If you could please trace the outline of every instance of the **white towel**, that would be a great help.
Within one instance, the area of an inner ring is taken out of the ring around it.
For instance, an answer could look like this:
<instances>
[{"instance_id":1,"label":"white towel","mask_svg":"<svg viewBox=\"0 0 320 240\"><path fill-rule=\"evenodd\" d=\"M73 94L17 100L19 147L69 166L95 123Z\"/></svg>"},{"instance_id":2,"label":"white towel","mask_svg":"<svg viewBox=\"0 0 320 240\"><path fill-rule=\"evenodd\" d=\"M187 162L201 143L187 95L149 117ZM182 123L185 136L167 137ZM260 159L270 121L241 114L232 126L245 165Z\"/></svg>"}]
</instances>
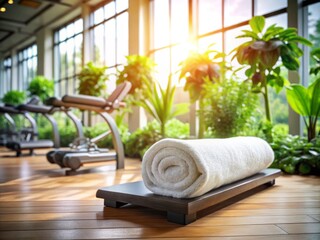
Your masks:
<instances>
[{"instance_id":1,"label":"white towel","mask_svg":"<svg viewBox=\"0 0 320 240\"><path fill-rule=\"evenodd\" d=\"M152 145L144 155L142 163L142 176L145 186L151 191L156 194L180 198L190 198L199 196L213 189L221 186L250 176L270 166L274 158L273 151L267 142L262 139L255 137L234 137L225 139L208 139L188 140L164 139Z\"/></svg>"}]
</instances>

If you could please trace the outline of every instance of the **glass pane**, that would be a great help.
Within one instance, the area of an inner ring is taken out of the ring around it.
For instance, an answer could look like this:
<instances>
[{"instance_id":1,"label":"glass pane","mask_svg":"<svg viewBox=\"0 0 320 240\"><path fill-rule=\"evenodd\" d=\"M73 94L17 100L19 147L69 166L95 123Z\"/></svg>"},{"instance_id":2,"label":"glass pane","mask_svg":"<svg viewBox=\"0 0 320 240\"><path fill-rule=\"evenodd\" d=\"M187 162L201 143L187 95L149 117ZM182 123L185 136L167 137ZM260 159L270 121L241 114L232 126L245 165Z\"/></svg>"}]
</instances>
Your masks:
<instances>
[{"instance_id":1,"label":"glass pane","mask_svg":"<svg viewBox=\"0 0 320 240\"><path fill-rule=\"evenodd\" d=\"M81 66L82 62L82 33L81 35L77 35L75 38L75 68L76 66L75 72L78 73L81 71L82 65Z\"/></svg>"},{"instance_id":2,"label":"glass pane","mask_svg":"<svg viewBox=\"0 0 320 240\"><path fill-rule=\"evenodd\" d=\"M117 0L116 3L116 12L118 13L127 9L128 9L128 0Z\"/></svg>"},{"instance_id":3,"label":"glass pane","mask_svg":"<svg viewBox=\"0 0 320 240\"><path fill-rule=\"evenodd\" d=\"M252 3L251 0L225 0L225 26L228 26L236 24L251 19L252 16L251 11L252 7Z\"/></svg>"},{"instance_id":4,"label":"glass pane","mask_svg":"<svg viewBox=\"0 0 320 240\"><path fill-rule=\"evenodd\" d=\"M116 45L115 26L115 19L111 19L105 23L105 36L106 54L106 63L104 63L108 66L114 66L116 63Z\"/></svg>"},{"instance_id":5,"label":"glass pane","mask_svg":"<svg viewBox=\"0 0 320 240\"><path fill-rule=\"evenodd\" d=\"M168 0L155 0L154 3L154 24L153 28L154 32L153 38L154 36L154 48L158 48L169 44L170 31L169 33L169 4Z\"/></svg>"},{"instance_id":6,"label":"glass pane","mask_svg":"<svg viewBox=\"0 0 320 240\"><path fill-rule=\"evenodd\" d=\"M126 60L125 56L129 55L128 54L128 13L126 12L117 17L116 22L117 20L117 64L124 63Z\"/></svg>"},{"instance_id":7,"label":"glass pane","mask_svg":"<svg viewBox=\"0 0 320 240\"><path fill-rule=\"evenodd\" d=\"M99 64L103 64L104 56L104 44L103 40L104 32L103 25L100 25L94 28L94 61Z\"/></svg>"},{"instance_id":8,"label":"glass pane","mask_svg":"<svg viewBox=\"0 0 320 240\"><path fill-rule=\"evenodd\" d=\"M66 76L66 44L65 42L61 42L59 50L60 50L59 56L60 54L61 64L60 62L61 66L61 72L60 70L61 76L60 74L61 78L67 77Z\"/></svg>"},{"instance_id":9,"label":"glass pane","mask_svg":"<svg viewBox=\"0 0 320 240\"><path fill-rule=\"evenodd\" d=\"M109 75L109 80L107 80L106 85L107 87L106 92L109 94L115 89L116 85L116 68L114 67L110 68L108 68L106 72L107 75Z\"/></svg>"},{"instance_id":10,"label":"glass pane","mask_svg":"<svg viewBox=\"0 0 320 240\"><path fill-rule=\"evenodd\" d=\"M199 52L204 52L209 49L214 50L221 52L222 52L222 34L220 33L212 35L211 35L207 37L201 38L200 38L198 42L198 46Z\"/></svg>"},{"instance_id":11,"label":"glass pane","mask_svg":"<svg viewBox=\"0 0 320 240\"><path fill-rule=\"evenodd\" d=\"M235 57L232 62L231 62L232 56L233 58L234 53L231 53L232 50L238 46L246 41L248 41L248 39L244 38L236 38L236 36L238 36L242 34L242 31L240 30L248 30L249 28L248 24L247 26L241 27L231 30L227 31L225 34L225 53L230 55L226 56L226 60L229 64L230 62L234 68L235 69L239 68L241 66L240 65L236 59ZM244 71L238 71L237 74L240 78L244 80L248 77L245 76L245 69L242 70Z\"/></svg>"},{"instance_id":12,"label":"glass pane","mask_svg":"<svg viewBox=\"0 0 320 240\"><path fill-rule=\"evenodd\" d=\"M74 24L72 23L73 24L69 24L67 27L67 38L69 38L73 36L74 34Z\"/></svg>"},{"instance_id":13,"label":"glass pane","mask_svg":"<svg viewBox=\"0 0 320 240\"><path fill-rule=\"evenodd\" d=\"M32 49L33 47L33 56L37 56L37 46L35 45L33 45Z\"/></svg>"},{"instance_id":14,"label":"glass pane","mask_svg":"<svg viewBox=\"0 0 320 240\"><path fill-rule=\"evenodd\" d=\"M241 27L230 30L225 32L225 53L229 53L236 47L248 40L247 38L235 38L238 36L243 34L242 30L248 30L250 29L248 25Z\"/></svg>"},{"instance_id":15,"label":"glass pane","mask_svg":"<svg viewBox=\"0 0 320 240\"><path fill-rule=\"evenodd\" d=\"M287 0L255 0L255 15L261 15L275 11L283 8L287 7Z\"/></svg>"},{"instance_id":16,"label":"glass pane","mask_svg":"<svg viewBox=\"0 0 320 240\"><path fill-rule=\"evenodd\" d=\"M317 48L320 48L320 18L319 14L320 10L320 3L316 3L308 6L308 33L307 37L313 44L312 48L309 50L313 50ZM309 61L309 65L308 74L309 72L311 67L315 67L316 63L314 59L310 58ZM313 82L316 78L317 77L313 74L307 77L306 78L311 82Z\"/></svg>"},{"instance_id":17,"label":"glass pane","mask_svg":"<svg viewBox=\"0 0 320 240\"><path fill-rule=\"evenodd\" d=\"M74 38L72 38L67 41L67 65L68 63L67 67L68 71L67 76L70 76L74 74L74 48L75 44L74 42Z\"/></svg>"},{"instance_id":18,"label":"glass pane","mask_svg":"<svg viewBox=\"0 0 320 240\"><path fill-rule=\"evenodd\" d=\"M277 24L275 25L280 26L286 28L287 28L288 24L287 23L287 13L283 13L285 14L281 14L273 17L266 18L266 23L265 28L266 28L272 25L273 24Z\"/></svg>"},{"instance_id":19,"label":"glass pane","mask_svg":"<svg viewBox=\"0 0 320 240\"><path fill-rule=\"evenodd\" d=\"M27 57L25 58L29 58L33 55L32 52L32 47L30 47L26 50L28 50L27 55Z\"/></svg>"},{"instance_id":20,"label":"glass pane","mask_svg":"<svg viewBox=\"0 0 320 240\"><path fill-rule=\"evenodd\" d=\"M84 20L81 19L77 20L74 24L74 30L75 34L79 33L83 31L83 21Z\"/></svg>"},{"instance_id":21,"label":"glass pane","mask_svg":"<svg viewBox=\"0 0 320 240\"><path fill-rule=\"evenodd\" d=\"M94 24L97 24L103 21L104 19L104 14L103 9L102 7L98 9L93 13L94 17Z\"/></svg>"},{"instance_id":22,"label":"glass pane","mask_svg":"<svg viewBox=\"0 0 320 240\"><path fill-rule=\"evenodd\" d=\"M320 46L320 14L319 16L320 10L320 3L316 3L318 4L313 4L309 6L308 7L308 37L313 43L314 44L313 48L319 48Z\"/></svg>"},{"instance_id":23,"label":"glass pane","mask_svg":"<svg viewBox=\"0 0 320 240\"><path fill-rule=\"evenodd\" d=\"M60 42L65 40L66 38L66 28L62 28L59 32L59 38Z\"/></svg>"},{"instance_id":24,"label":"glass pane","mask_svg":"<svg viewBox=\"0 0 320 240\"><path fill-rule=\"evenodd\" d=\"M184 60L186 59L189 53L188 48L188 47L182 44L183 45L179 45L172 47L171 52L171 73L173 74L172 79L172 80L174 84L178 84L178 80L180 72L179 73L180 68L179 64Z\"/></svg>"},{"instance_id":25,"label":"glass pane","mask_svg":"<svg viewBox=\"0 0 320 240\"><path fill-rule=\"evenodd\" d=\"M104 6L105 15L105 19L107 19L115 15L115 2L113 1L109 3Z\"/></svg>"},{"instance_id":26,"label":"glass pane","mask_svg":"<svg viewBox=\"0 0 320 240\"><path fill-rule=\"evenodd\" d=\"M175 43L185 41L189 40L188 39L188 0L176 0L171 2L171 43ZM175 14L175 13L179 13L180 14Z\"/></svg>"},{"instance_id":27,"label":"glass pane","mask_svg":"<svg viewBox=\"0 0 320 240\"><path fill-rule=\"evenodd\" d=\"M66 86L67 88L66 81L67 80L62 80L61 83L61 87L60 88L61 92L61 96L63 96L67 94L66 89L67 89Z\"/></svg>"},{"instance_id":28,"label":"glass pane","mask_svg":"<svg viewBox=\"0 0 320 240\"><path fill-rule=\"evenodd\" d=\"M200 35L214 30L221 29L222 27L222 7L221 0L198 0L199 4L198 9L198 34Z\"/></svg>"},{"instance_id":29,"label":"glass pane","mask_svg":"<svg viewBox=\"0 0 320 240\"><path fill-rule=\"evenodd\" d=\"M154 60L157 65L156 68L156 72L155 76L157 80L158 80L162 87L166 86L170 72L170 60L169 62L170 57L170 53L169 49L165 49L157 51L154 54Z\"/></svg>"},{"instance_id":30,"label":"glass pane","mask_svg":"<svg viewBox=\"0 0 320 240\"><path fill-rule=\"evenodd\" d=\"M73 94L74 93L72 81L72 78L68 78L67 81L68 90L68 94Z\"/></svg>"}]
</instances>

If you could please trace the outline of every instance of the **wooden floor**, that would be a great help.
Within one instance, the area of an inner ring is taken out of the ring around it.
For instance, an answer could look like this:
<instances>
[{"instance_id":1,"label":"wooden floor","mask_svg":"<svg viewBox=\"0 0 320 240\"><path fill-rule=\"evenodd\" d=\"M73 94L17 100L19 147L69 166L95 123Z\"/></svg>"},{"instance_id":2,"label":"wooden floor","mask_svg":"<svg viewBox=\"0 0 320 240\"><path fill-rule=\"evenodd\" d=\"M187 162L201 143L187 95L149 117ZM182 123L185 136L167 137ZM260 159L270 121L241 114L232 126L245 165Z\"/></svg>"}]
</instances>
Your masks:
<instances>
[{"instance_id":1,"label":"wooden floor","mask_svg":"<svg viewBox=\"0 0 320 240\"><path fill-rule=\"evenodd\" d=\"M82 168L77 176L64 176L64 170L47 162L44 155L45 151L37 151L35 156L12 157L15 154L2 148L0 152L0 239L178 239L242 239L246 240L269 239L288 239L292 240L315 239L320 239L320 177L313 177L291 176L287 175L277 178L276 185L223 209L199 219L195 222L185 226L167 222L165 213L137 206L130 206L120 209L104 208L102 199L97 199L95 195L98 188L116 184L141 180L140 167L141 161L134 159L126 159L126 166L124 170L115 170L115 162L91 164Z\"/></svg>"}]
</instances>

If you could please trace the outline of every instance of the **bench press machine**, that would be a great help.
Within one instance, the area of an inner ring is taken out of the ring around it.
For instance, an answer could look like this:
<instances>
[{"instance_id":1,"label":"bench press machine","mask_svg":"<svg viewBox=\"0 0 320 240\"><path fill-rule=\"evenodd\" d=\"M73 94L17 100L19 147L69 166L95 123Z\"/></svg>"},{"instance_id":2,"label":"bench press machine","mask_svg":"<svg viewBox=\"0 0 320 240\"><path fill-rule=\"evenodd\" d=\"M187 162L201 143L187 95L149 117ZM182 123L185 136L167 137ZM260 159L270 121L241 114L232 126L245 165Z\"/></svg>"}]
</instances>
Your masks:
<instances>
[{"instance_id":1,"label":"bench press machine","mask_svg":"<svg viewBox=\"0 0 320 240\"><path fill-rule=\"evenodd\" d=\"M65 151L60 151L52 152L50 157L47 156L49 162L54 162L62 168L71 168L65 172L68 175L72 175L76 173L76 170L86 163L90 163L111 160L116 160L116 168L119 169L124 168L124 148L116 125L110 114L115 110L125 105L122 101L129 91L131 87L131 83L125 82L118 85L116 88L107 99L92 96L82 95L65 95L61 100L61 102L53 102L54 105L59 105L65 109L74 108L82 110L93 111L97 113L105 120L109 127L109 131L98 136L93 139L80 143L78 148ZM97 141L111 134L115 152L104 151L97 148L95 144Z\"/></svg>"}]
</instances>

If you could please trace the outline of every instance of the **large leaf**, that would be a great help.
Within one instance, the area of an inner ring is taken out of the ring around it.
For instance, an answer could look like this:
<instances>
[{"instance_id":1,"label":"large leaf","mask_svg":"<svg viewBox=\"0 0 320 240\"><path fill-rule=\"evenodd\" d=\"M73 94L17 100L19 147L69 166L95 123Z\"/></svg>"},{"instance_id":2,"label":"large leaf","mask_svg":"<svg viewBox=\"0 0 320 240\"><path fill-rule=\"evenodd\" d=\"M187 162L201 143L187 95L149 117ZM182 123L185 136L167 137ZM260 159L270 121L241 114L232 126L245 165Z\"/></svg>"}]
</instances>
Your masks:
<instances>
[{"instance_id":1,"label":"large leaf","mask_svg":"<svg viewBox=\"0 0 320 240\"><path fill-rule=\"evenodd\" d=\"M311 84L308 88L308 93L311 100L310 107L311 116L313 116L318 117L320 113L320 77L316 79L316 81Z\"/></svg>"},{"instance_id":2,"label":"large leaf","mask_svg":"<svg viewBox=\"0 0 320 240\"><path fill-rule=\"evenodd\" d=\"M254 33L261 33L263 31L265 24L265 18L261 16L256 16L252 18L249 22L250 25Z\"/></svg>"},{"instance_id":3,"label":"large leaf","mask_svg":"<svg viewBox=\"0 0 320 240\"><path fill-rule=\"evenodd\" d=\"M261 51L260 56L261 63L263 64L265 68L270 69L275 65L279 58L280 54L280 53L279 49L275 49L271 51Z\"/></svg>"},{"instance_id":4,"label":"large leaf","mask_svg":"<svg viewBox=\"0 0 320 240\"><path fill-rule=\"evenodd\" d=\"M301 85L297 84L293 84L287 88L286 94L288 102L292 109L297 113L303 116L310 116L311 111L310 110L310 101L308 91L306 88Z\"/></svg>"}]
</instances>

